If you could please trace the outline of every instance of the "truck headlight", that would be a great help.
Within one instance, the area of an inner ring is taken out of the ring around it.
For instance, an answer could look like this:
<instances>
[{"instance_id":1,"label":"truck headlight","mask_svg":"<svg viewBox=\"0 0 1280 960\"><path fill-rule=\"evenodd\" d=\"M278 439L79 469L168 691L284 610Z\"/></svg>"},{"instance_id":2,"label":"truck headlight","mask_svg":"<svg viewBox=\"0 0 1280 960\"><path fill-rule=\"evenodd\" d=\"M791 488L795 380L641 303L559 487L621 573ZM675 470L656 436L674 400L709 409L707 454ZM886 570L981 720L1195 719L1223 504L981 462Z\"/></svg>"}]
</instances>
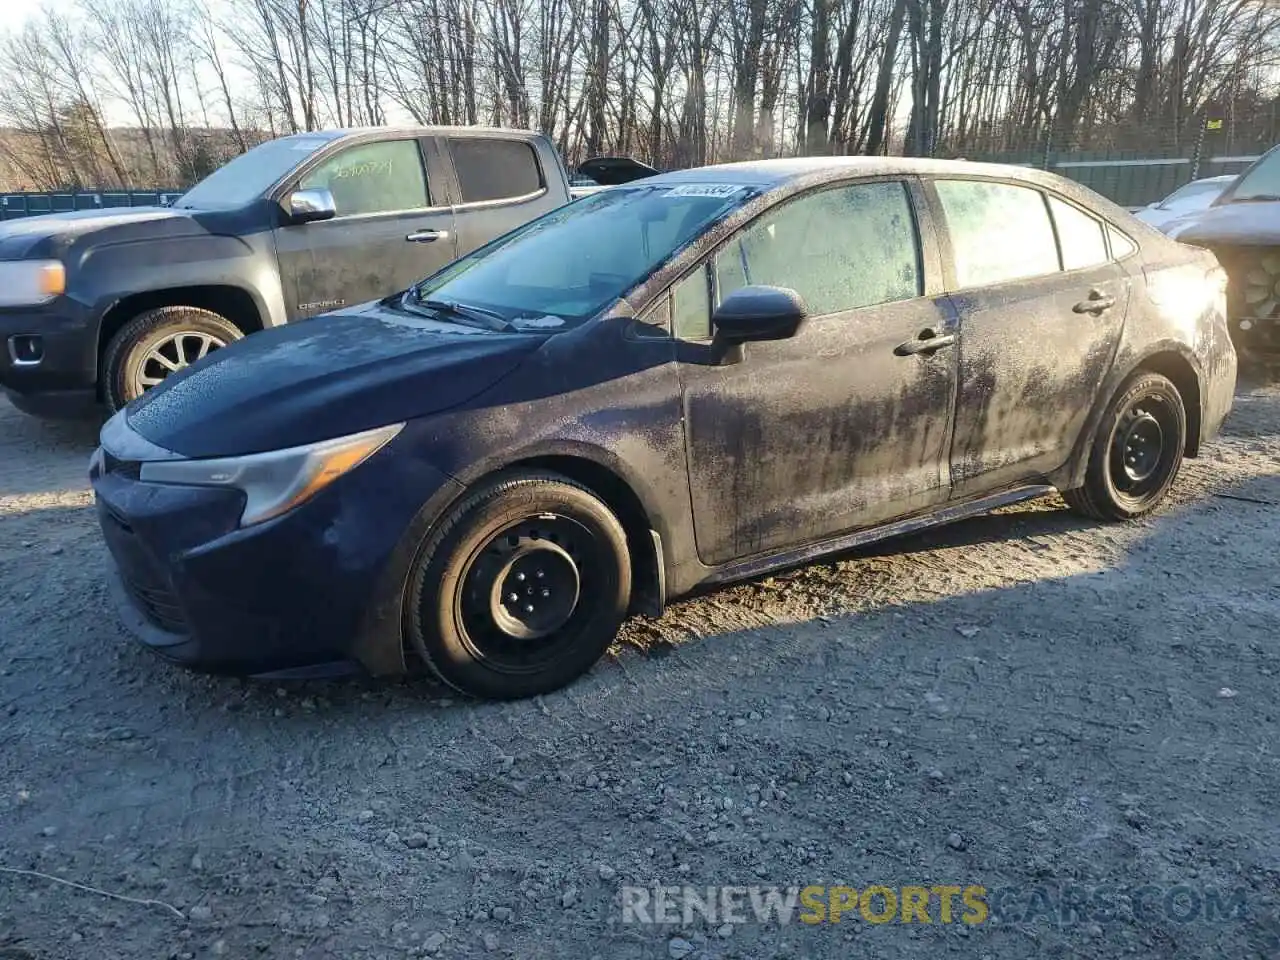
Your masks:
<instances>
[{"instance_id":1,"label":"truck headlight","mask_svg":"<svg viewBox=\"0 0 1280 960\"><path fill-rule=\"evenodd\" d=\"M31 260L27 261L0 261L0 306L32 306L46 303L65 292L66 286L65 266L60 262L55 260Z\"/></svg>"},{"instance_id":2,"label":"truck headlight","mask_svg":"<svg viewBox=\"0 0 1280 960\"><path fill-rule=\"evenodd\" d=\"M240 523L244 527L275 517L300 504L371 456L397 435L405 424L400 423L344 437L281 450L226 458L144 462L141 466L140 479L145 482L180 485L209 486L238 489L245 494L246 502Z\"/></svg>"}]
</instances>

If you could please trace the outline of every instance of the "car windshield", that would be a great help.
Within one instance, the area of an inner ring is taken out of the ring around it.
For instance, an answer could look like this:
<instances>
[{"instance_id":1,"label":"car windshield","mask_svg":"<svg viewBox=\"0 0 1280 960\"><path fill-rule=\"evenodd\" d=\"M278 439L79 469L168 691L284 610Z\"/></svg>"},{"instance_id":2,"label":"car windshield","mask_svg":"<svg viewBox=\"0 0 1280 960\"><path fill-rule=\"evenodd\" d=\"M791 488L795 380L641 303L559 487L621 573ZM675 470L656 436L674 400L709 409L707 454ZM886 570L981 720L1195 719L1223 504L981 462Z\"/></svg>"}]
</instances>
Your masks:
<instances>
[{"instance_id":1,"label":"car windshield","mask_svg":"<svg viewBox=\"0 0 1280 960\"><path fill-rule=\"evenodd\" d=\"M1243 175L1229 199L1233 202L1243 202L1280 199L1280 150L1275 150L1268 154L1252 169Z\"/></svg>"},{"instance_id":2,"label":"car windshield","mask_svg":"<svg viewBox=\"0 0 1280 960\"><path fill-rule=\"evenodd\" d=\"M1229 183L1229 181L1197 181L1186 185L1168 196L1161 205L1166 208L1184 203L1193 199L1205 200L1214 195L1221 193Z\"/></svg>"},{"instance_id":3,"label":"car windshield","mask_svg":"<svg viewBox=\"0 0 1280 960\"><path fill-rule=\"evenodd\" d=\"M325 138L312 135L296 135L264 142L229 162L195 185L174 204L181 208L224 209L242 206L258 198L296 166L329 141Z\"/></svg>"},{"instance_id":4,"label":"car windshield","mask_svg":"<svg viewBox=\"0 0 1280 960\"><path fill-rule=\"evenodd\" d=\"M518 327L552 329L570 326L594 316L654 272L677 251L759 192L755 188L736 184L682 183L612 187L568 204L478 250L422 282L416 289L416 300L485 309Z\"/></svg>"}]
</instances>

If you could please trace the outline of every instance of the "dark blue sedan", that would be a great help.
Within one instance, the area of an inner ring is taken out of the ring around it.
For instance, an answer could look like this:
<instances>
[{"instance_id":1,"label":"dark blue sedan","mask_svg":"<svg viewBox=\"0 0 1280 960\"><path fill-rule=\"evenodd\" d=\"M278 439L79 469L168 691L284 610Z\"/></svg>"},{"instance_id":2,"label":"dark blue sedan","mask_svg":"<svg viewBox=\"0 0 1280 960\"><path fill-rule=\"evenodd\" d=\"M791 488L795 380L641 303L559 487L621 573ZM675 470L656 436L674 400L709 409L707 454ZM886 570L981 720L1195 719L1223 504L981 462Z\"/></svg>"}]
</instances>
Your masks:
<instances>
[{"instance_id":1,"label":"dark blue sedan","mask_svg":"<svg viewBox=\"0 0 1280 960\"><path fill-rule=\"evenodd\" d=\"M1180 464L1216 434L1231 405L1237 363L1225 325L1225 278L1212 254L1172 242L1097 195L1047 173L963 163L827 158L723 166L673 173L598 192L547 214L389 299L247 337L168 379L107 422L90 472L124 616L144 642L170 659L211 671L297 677L357 669L381 676L425 667L462 692L491 697L522 697L564 686L603 656L629 612L658 614L671 597L1059 489L1077 512L1117 521L1151 512L1174 483Z\"/></svg>"}]
</instances>

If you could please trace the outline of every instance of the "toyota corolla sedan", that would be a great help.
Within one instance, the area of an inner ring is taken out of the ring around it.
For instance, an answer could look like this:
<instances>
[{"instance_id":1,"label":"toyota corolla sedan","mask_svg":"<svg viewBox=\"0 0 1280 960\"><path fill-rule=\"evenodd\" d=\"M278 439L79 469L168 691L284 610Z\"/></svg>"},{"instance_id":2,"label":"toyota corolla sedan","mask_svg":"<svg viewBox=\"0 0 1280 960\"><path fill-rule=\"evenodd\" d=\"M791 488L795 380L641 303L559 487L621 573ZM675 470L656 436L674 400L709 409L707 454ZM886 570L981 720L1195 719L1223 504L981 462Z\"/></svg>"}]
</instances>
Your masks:
<instances>
[{"instance_id":1,"label":"toyota corolla sedan","mask_svg":"<svg viewBox=\"0 0 1280 960\"><path fill-rule=\"evenodd\" d=\"M123 617L145 645L192 668L264 676L318 676L359 669L378 676L426 669L466 694L507 699L553 690L592 668L630 613L658 614L672 597L1058 490L1072 509L1103 521L1144 516L1164 499L1182 464L1216 434L1231 406L1237 363L1225 324L1225 278L1212 254L1171 241L1092 192L1043 172L978 164L868 158L754 162L671 173L587 196L493 242L399 295L239 341L165 381L107 422L89 470Z\"/></svg>"}]
</instances>

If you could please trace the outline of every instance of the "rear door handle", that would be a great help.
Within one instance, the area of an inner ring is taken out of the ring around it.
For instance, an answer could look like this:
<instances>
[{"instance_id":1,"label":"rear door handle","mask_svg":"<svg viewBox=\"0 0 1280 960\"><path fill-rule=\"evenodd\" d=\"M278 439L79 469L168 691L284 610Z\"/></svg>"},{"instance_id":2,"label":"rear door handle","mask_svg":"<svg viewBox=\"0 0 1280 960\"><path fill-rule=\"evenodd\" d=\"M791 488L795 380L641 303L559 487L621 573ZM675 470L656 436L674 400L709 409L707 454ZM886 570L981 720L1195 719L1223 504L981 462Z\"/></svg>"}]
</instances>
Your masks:
<instances>
[{"instance_id":1,"label":"rear door handle","mask_svg":"<svg viewBox=\"0 0 1280 960\"><path fill-rule=\"evenodd\" d=\"M424 243L428 243L449 238L448 231L433 229L421 229L407 235L405 239L409 242Z\"/></svg>"},{"instance_id":2,"label":"rear door handle","mask_svg":"<svg viewBox=\"0 0 1280 960\"><path fill-rule=\"evenodd\" d=\"M1088 299L1077 303L1073 307L1073 312L1080 314L1086 314L1099 315L1115 306L1117 302L1116 297L1105 294L1103 291L1094 289L1090 293Z\"/></svg>"},{"instance_id":3,"label":"rear door handle","mask_svg":"<svg viewBox=\"0 0 1280 960\"><path fill-rule=\"evenodd\" d=\"M939 335L935 330L929 328L922 331L916 339L905 342L897 346L894 350L896 356L929 355L939 349L954 345L956 341L956 334Z\"/></svg>"}]
</instances>

